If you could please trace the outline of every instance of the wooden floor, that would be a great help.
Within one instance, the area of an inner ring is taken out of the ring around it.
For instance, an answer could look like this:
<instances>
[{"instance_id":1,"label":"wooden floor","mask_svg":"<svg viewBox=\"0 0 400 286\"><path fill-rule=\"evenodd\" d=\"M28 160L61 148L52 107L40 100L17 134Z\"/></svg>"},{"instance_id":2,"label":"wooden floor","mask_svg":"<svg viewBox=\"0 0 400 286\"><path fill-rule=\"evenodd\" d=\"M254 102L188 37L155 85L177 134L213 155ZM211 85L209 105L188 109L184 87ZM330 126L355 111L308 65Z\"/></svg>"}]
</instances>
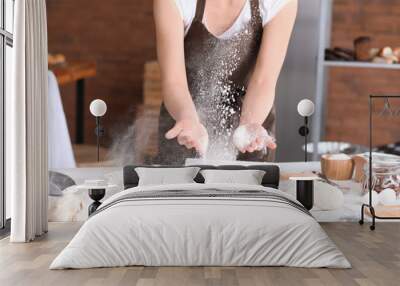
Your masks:
<instances>
[{"instance_id":1,"label":"wooden floor","mask_svg":"<svg viewBox=\"0 0 400 286\"><path fill-rule=\"evenodd\" d=\"M395 285L400 285L400 223L379 223L375 232L369 230L368 225L360 226L354 223L338 223L322 224L325 230L352 263L353 268L348 270L330 269L305 269L278 267L179 267L175 268L151 267L134 267L103 269L52 271L48 270L49 264L68 242L80 227L79 223L51 223L49 234L31 244L10 244L7 239L0 240L0 285L5 286L30 285L54 285L58 286L65 285L71 286L80 285L138 285L143 286L164 285L168 286L191 285L223 285L230 286L241 285L245 286L278 285L378 285L386 286Z\"/></svg>"}]
</instances>

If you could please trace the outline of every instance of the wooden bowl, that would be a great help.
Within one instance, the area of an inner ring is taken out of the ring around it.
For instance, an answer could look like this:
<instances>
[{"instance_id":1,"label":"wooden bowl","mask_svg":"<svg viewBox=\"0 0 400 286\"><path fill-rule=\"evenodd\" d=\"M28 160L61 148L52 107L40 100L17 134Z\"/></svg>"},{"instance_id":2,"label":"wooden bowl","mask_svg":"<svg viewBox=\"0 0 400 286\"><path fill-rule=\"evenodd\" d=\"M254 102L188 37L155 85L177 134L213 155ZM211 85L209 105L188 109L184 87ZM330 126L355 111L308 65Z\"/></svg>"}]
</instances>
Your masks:
<instances>
[{"instance_id":1,"label":"wooden bowl","mask_svg":"<svg viewBox=\"0 0 400 286\"><path fill-rule=\"evenodd\" d=\"M362 183L365 178L365 174L366 176L364 169L364 165L368 163L368 160L361 154L359 155L357 155L353 156L354 168L355 168L354 179L357 182Z\"/></svg>"},{"instance_id":2,"label":"wooden bowl","mask_svg":"<svg viewBox=\"0 0 400 286\"><path fill-rule=\"evenodd\" d=\"M354 166L354 162L350 155L347 159L344 154L326 154L321 157L321 168L322 172L328 179L335 180L351 180L353 176Z\"/></svg>"}]
</instances>

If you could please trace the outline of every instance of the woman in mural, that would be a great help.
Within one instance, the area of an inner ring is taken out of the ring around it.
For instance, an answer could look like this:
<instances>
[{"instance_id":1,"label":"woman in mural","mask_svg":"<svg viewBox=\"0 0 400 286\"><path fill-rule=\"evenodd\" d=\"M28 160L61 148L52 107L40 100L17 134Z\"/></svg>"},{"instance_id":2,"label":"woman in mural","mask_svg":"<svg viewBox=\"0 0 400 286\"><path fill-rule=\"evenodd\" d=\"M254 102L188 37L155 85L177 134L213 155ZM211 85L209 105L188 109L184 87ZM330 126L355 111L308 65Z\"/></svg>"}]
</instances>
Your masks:
<instances>
[{"instance_id":1,"label":"woman in mural","mask_svg":"<svg viewBox=\"0 0 400 286\"><path fill-rule=\"evenodd\" d=\"M154 0L154 10L156 29L158 58L161 70L163 102L160 112L159 131L159 162L166 164L182 164L184 159L207 154L214 159L227 159L233 154L242 160L273 161L276 145L273 139L275 115L274 102L276 84L284 61L297 10L297 0Z\"/></svg>"}]
</instances>

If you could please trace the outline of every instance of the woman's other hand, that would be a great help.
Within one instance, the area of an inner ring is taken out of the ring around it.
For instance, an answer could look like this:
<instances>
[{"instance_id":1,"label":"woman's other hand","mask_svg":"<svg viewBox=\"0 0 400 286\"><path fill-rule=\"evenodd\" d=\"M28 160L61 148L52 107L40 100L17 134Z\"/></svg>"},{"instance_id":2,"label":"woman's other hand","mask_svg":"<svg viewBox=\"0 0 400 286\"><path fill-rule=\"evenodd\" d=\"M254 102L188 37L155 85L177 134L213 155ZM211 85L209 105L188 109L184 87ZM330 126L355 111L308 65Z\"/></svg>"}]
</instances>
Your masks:
<instances>
[{"instance_id":1,"label":"woman's other hand","mask_svg":"<svg viewBox=\"0 0 400 286\"><path fill-rule=\"evenodd\" d=\"M198 120L185 119L177 121L174 127L168 131L165 135L167 139L171 140L176 138L179 144L184 146L189 149L194 148L201 156L205 156L208 146L208 134L206 129Z\"/></svg>"},{"instance_id":2,"label":"woman's other hand","mask_svg":"<svg viewBox=\"0 0 400 286\"><path fill-rule=\"evenodd\" d=\"M244 124L239 126L235 131L233 135L233 142L236 147L239 151L243 153L247 152L252 153L252 152L264 150L266 148L272 149L276 149L277 146L275 142L275 138L269 135L267 131L263 126L259 124L252 123L250 124Z\"/></svg>"}]
</instances>

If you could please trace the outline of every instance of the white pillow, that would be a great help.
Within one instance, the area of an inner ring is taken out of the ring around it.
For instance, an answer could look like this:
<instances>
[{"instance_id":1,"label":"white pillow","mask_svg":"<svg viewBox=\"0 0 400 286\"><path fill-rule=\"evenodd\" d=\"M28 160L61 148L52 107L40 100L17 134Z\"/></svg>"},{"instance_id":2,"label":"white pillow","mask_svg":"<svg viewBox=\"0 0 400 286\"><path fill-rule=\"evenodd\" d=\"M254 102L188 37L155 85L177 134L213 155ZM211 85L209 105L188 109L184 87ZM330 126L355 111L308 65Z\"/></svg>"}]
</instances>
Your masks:
<instances>
[{"instance_id":1,"label":"white pillow","mask_svg":"<svg viewBox=\"0 0 400 286\"><path fill-rule=\"evenodd\" d=\"M261 170L219 170L211 169L209 170L203 170L200 172L204 178L206 184L213 183L231 183L238 184L257 185L262 185L262 180L266 172Z\"/></svg>"},{"instance_id":2,"label":"white pillow","mask_svg":"<svg viewBox=\"0 0 400 286\"><path fill-rule=\"evenodd\" d=\"M177 184L194 183L194 179L198 173L200 169L199 167L194 167L172 168L154 168L138 167L134 169L137 173L139 178L139 186L159 185L172 184Z\"/></svg>"}]
</instances>

